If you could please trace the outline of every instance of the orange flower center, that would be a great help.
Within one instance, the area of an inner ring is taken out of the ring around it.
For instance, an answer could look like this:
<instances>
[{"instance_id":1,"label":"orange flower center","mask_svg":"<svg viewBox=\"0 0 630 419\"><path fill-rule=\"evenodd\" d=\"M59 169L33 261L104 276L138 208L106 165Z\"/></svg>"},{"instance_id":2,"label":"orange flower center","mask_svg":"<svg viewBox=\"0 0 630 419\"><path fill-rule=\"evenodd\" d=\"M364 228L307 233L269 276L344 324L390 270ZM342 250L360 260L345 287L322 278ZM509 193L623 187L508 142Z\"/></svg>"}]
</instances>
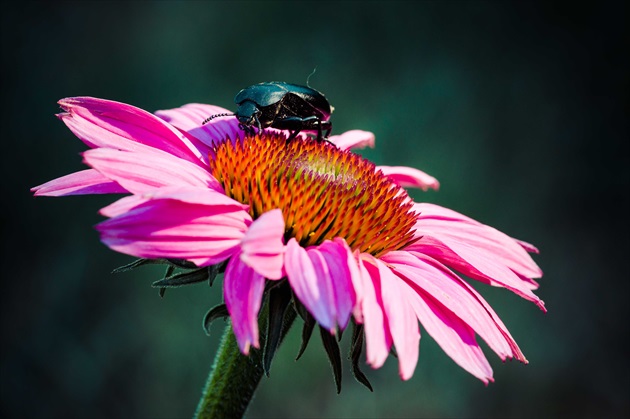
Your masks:
<instances>
[{"instance_id":1,"label":"orange flower center","mask_svg":"<svg viewBox=\"0 0 630 419\"><path fill-rule=\"evenodd\" d=\"M328 239L343 237L352 249L378 256L389 251L402 249L412 242L417 214L412 211L412 203L405 191L376 169L374 164L347 150L341 150L332 144L311 139L295 139L287 144L285 135L264 133L232 141L228 139L213 148L215 156L210 162L210 173L221 182L228 196L250 206L250 214L254 219L265 212L277 208L282 210L286 226L285 238L295 237L303 247L317 245Z\"/></svg>"}]
</instances>

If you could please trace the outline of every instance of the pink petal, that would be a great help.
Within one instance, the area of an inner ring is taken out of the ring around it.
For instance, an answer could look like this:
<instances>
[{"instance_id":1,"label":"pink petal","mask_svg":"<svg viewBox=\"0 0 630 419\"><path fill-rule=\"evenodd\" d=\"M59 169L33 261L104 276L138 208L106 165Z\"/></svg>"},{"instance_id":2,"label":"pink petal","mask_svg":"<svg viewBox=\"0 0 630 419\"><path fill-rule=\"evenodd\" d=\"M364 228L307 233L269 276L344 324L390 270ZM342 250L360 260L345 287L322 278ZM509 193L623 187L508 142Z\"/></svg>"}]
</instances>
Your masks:
<instances>
[{"instance_id":1,"label":"pink petal","mask_svg":"<svg viewBox=\"0 0 630 419\"><path fill-rule=\"evenodd\" d=\"M226 207L226 212L238 210L245 213L249 210L249 206L241 203L227 196L223 193L204 187L178 186L168 186L151 190L138 196L144 199L166 199L179 201L190 204L195 204L213 207ZM249 219L248 225L252 222L248 214L246 219Z\"/></svg>"},{"instance_id":2,"label":"pink petal","mask_svg":"<svg viewBox=\"0 0 630 419\"><path fill-rule=\"evenodd\" d=\"M539 254L539 250L533 245L527 242L516 239L513 239L520 245L528 252L531 253Z\"/></svg>"},{"instance_id":3,"label":"pink petal","mask_svg":"<svg viewBox=\"0 0 630 419\"><path fill-rule=\"evenodd\" d=\"M217 106L195 103L185 105L179 108L174 109L157 111L156 115L181 130L185 132L197 148L201 150L204 156L213 154L212 147L217 141L223 141L227 138L233 140L244 137L245 133L239 126L238 121L235 116L216 117L202 126L202 122L212 115L224 114L233 112Z\"/></svg>"},{"instance_id":4,"label":"pink petal","mask_svg":"<svg viewBox=\"0 0 630 419\"><path fill-rule=\"evenodd\" d=\"M83 153L84 161L107 178L116 182L135 194L140 194L156 188L168 186L183 186L204 187L223 192L220 183L204 169L192 163L167 154L129 152L111 149L100 148L87 151Z\"/></svg>"},{"instance_id":5,"label":"pink petal","mask_svg":"<svg viewBox=\"0 0 630 419\"><path fill-rule=\"evenodd\" d=\"M429 335L433 338L449 357L464 369L487 384L489 381L493 381L491 368L476 340L474 331L465 322L428 295L405 284L408 288L406 292L409 300L418 318Z\"/></svg>"},{"instance_id":6,"label":"pink petal","mask_svg":"<svg viewBox=\"0 0 630 419\"><path fill-rule=\"evenodd\" d=\"M459 242L445 237L442 241L429 236L425 236L404 250L411 252L418 252L430 256L439 261L469 277L491 285L505 287L520 296L537 304L540 309L545 311L544 302L532 292L531 287L510 269L494 258L490 258L488 254L463 242Z\"/></svg>"},{"instance_id":7,"label":"pink petal","mask_svg":"<svg viewBox=\"0 0 630 419\"><path fill-rule=\"evenodd\" d=\"M520 350L499 318L481 296L476 293L467 284L438 262L428 256L401 251L393 251L383 256L382 260L391 265L398 275L407 279L409 284L430 295L471 326L503 360L513 357L526 362Z\"/></svg>"},{"instance_id":8,"label":"pink petal","mask_svg":"<svg viewBox=\"0 0 630 419\"><path fill-rule=\"evenodd\" d=\"M482 253L489 259L493 259L511 269L519 275L529 278L538 278L542 276L542 272L520 243L499 231L456 212L433 204L422 203L414 205L414 210L420 213L416 226L416 237L425 236L433 237L441 242L450 246L455 243L464 243ZM459 254L462 258L466 260L466 255ZM452 249L456 254L458 249Z\"/></svg>"},{"instance_id":9,"label":"pink petal","mask_svg":"<svg viewBox=\"0 0 630 419\"><path fill-rule=\"evenodd\" d=\"M160 118L179 129L183 131L189 131L196 128L201 127L203 122L210 116L221 114L233 114L233 112L219 106L196 103L190 103L177 108L156 111L155 115ZM231 118L235 120L236 119L233 115ZM219 118L214 118L211 122ZM234 125L238 125L237 121Z\"/></svg>"},{"instance_id":10,"label":"pink petal","mask_svg":"<svg viewBox=\"0 0 630 419\"><path fill-rule=\"evenodd\" d=\"M377 166L377 170L380 170L389 178L402 187L410 187L419 188L425 191L430 189L439 190L439 182L433 177L415 168L400 166Z\"/></svg>"},{"instance_id":11,"label":"pink petal","mask_svg":"<svg viewBox=\"0 0 630 419\"><path fill-rule=\"evenodd\" d=\"M248 355L251 344L256 348L260 348L259 340L258 317L265 285L265 278L243 262L237 253L230 260L226 268L224 279L224 299L231 318L234 332L240 349L243 354Z\"/></svg>"},{"instance_id":12,"label":"pink petal","mask_svg":"<svg viewBox=\"0 0 630 419\"><path fill-rule=\"evenodd\" d=\"M381 295L381 283L379 270L374 264L374 258L366 254L361 254L359 261L360 280L362 280L362 298L360 302L360 309L363 319L366 344L366 353L367 363L374 369L381 367L387 358L392 342L392 338L387 325L383 307L383 303Z\"/></svg>"},{"instance_id":13,"label":"pink petal","mask_svg":"<svg viewBox=\"0 0 630 419\"><path fill-rule=\"evenodd\" d=\"M408 301L410 291L400 279L382 262L375 258L379 273L381 284L381 294L388 325L398 357L399 363L399 374L403 380L407 380L411 378L417 364L418 359L420 335L417 317Z\"/></svg>"},{"instance_id":14,"label":"pink petal","mask_svg":"<svg viewBox=\"0 0 630 419\"><path fill-rule=\"evenodd\" d=\"M88 194L99 194L128 193L128 191L117 183L105 177L98 172L92 169L89 169L77 172L55 179L38 186L31 188L35 196L62 196Z\"/></svg>"},{"instance_id":15,"label":"pink petal","mask_svg":"<svg viewBox=\"0 0 630 419\"><path fill-rule=\"evenodd\" d=\"M100 147L113 148L127 151L146 150L146 146L163 151L188 161L201 165L203 157L187 138L166 122L146 111L130 105L113 101L88 97L76 97L59 100L59 105L68 113L59 115L70 129L89 146L93 148Z\"/></svg>"},{"instance_id":16,"label":"pink petal","mask_svg":"<svg viewBox=\"0 0 630 419\"><path fill-rule=\"evenodd\" d=\"M109 218L115 217L121 215L142 204L150 200L139 195L129 195L131 196L126 196L105 207L100 209L99 214Z\"/></svg>"},{"instance_id":17,"label":"pink petal","mask_svg":"<svg viewBox=\"0 0 630 419\"><path fill-rule=\"evenodd\" d=\"M285 248L283 241L285 225L281 209L274 209L263 214L250 225L241 242L241 261L249 266L259 274L269 279L277 280L282 278L285 274L283 269Z\"/></svg>"},{"instance_id":18,"label":"pink petal","mask_svg":"<svg viewBox=\"0 0 630 419\"><path fill-rule=\"evenodd\" d=\"M351 130L339 135L334 135L329 137L327 140L336 145L339 149L344 150L354 148L363 148L367 147L374 148L375 141L375 137L373 133L367 131L357 130Z\"/></svg>"},{"instance_id":19,"label":"pink petal","mask_svg":"<svg viewBox=\"0 0 630 419\"><path fill-rule=\"evenodd\" d=\"M356 297L353 285L352 276L359 274L357 262L351 250L345 241L340 238L336 238L332 241L326 241L317 247L327 266L330 277L330 286L332 289L336 315L336 322L343 331L347 325L356 301Z\"/></svg>"},{"instance_id":20,"label":"pink petal","mask_svg":"<svg viewBox=\"0 0 630 419\"><path fill-rule=\"evenodd\" d=\"M316 250L307 251L299 245L295 238L291 238L286 246L285 267L288 279L295 295L321 326L333 333L336 326L335 322L336 310L333 299L333 293L330 281L330 273L321 253Z\"/></svg>"},{"instance_id":21,"label":"pink petal","mask_svg":"<svg viewBox=\"0 0 630 419\"><path fill-rule=\"evenodd\" d=\"M135 207L123 214L100 223L97 227L101 234L101 240L109 247L119 252L143 258L172 258L189 260L199 266L205 266L221 262L233 254L237 249L251 221L248 213L235 205L215 205L208 201L221 195L207 190L208 195L204 198L193 196L193 191L182 192L176 199L152 199ZM202 204L189 201L207 201ZM201 188L196 194L202 194Z\"/></svg>"},{"instance_id":22,"label":"pink petal","mask_svg":"<svg viewBox=\"0 0 630 419\"><path fill-rule=\"evenodd\" d=\"M227 211L241 210L246 212L249 207L228 197L222 193L211 190L204 187L200 188L190 187L164 187L139 195L126 196L101 209L99 213L107 217L114 217L122 214L134 208L147 201L159 199L170 199L183 202L190 204L194 204L214 206L223 206L228 208Z\"/></svg>"}]
</instances>

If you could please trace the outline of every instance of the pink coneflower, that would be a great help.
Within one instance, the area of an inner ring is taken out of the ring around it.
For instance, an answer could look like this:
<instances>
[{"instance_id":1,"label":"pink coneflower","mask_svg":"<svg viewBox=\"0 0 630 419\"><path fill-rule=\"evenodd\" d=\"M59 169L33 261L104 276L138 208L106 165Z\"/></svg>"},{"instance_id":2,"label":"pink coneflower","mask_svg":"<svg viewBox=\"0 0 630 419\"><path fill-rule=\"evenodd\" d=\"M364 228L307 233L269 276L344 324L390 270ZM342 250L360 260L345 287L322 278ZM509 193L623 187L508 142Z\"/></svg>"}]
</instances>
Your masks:
<instances>
[{"instance_id":1,"label":"pink coneflower","mask_svg":"<svg viewBox=\"0 0 630 419\"><path fill-rule=\"evenodd\" d=\"M91 167L33 188L35 195L61 196L77 194L130 193L100 211L109 219L96 226L104 243L112 249L141 258L186 260L200 267L220 265L224 268L223 294L238 344L243 354L260 347L258 317L264 297L274 283L289 286L294 303L307 319L313 319L330 337L354 322L364 334L354 338L360 346L364 337L368 364L376 369L384 363L393 346L397 353L401 379L411 378L418 359L420 333L419 322L456 363L485 383L492 381L492 370L475 338L478 334L502 360L513 358L528 362L509 332L485 299L454 271L489 285L504 287L544 309L543 303L533 292L542 273L527 252L538 252L534 247L451 210L433 204L413 202L402 187L439 188L436 179L414 168L376 166L348 149L373 144L373 134L363 131L351 131L320 142L302 136L286 144L286 133L270 129L250 136L241 130L235 117L220 117L201 127L200 122L210 115L229 112L216 106L193 104L153 114L126 104L87 97L62 99L60 119L91 149L83 153L84 162Z\"/></svg>"}]
</instances>

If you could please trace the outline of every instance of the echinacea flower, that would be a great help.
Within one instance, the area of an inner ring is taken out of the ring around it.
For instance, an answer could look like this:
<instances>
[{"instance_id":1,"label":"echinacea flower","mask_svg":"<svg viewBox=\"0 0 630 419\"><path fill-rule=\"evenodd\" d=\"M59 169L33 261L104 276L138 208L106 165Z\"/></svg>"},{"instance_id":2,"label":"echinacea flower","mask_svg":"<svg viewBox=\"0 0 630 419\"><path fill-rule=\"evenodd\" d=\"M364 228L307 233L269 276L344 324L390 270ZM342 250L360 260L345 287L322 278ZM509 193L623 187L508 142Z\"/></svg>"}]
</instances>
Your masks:
<instances>
[{"instance_id":1,"label":"echinacea flower","mask_svg":"<svg viewBox=\"0 0 630 419\"><path fill-rule=\"evenodd\" d=\"M492 381L492 370L477 341L478 334L501 359L527 360L503 323L483 297L455 272L493 286L504 287L544 309L544 304L533 292L542 273L527 252L538 253L535 247L454 211L433 204L412 202L403 187L439 188L436 179L414 168L377 166L348 149L374 145L374 135L364 131L350 131L319 142L303 135L287 143L285 132L269 129L250 135L241 130L235 117L216 118L206 125L200 125L207 116L229 112L216 106L193 104L153 114L126 104L87 97L61 99L61 119L90 149L82 154L90 169L64 176L32 189L36 195L57 196L108 193L130 194L99 211L109 219L96 226L104 244L117 251L144 259L168 259L192 262L196 267L221 266L224 271L223 295L241 353L260 347L258 317L264 297L273 284L288 287L300 314L317 323L328 336L335 335L352 323L360 326L354 343L365 341L367 363L374 368L382 366L393 346L397 353L401 379L409 379L417 366L421 326L457 364L485 383Z\"/></svg>"}]
</instances>

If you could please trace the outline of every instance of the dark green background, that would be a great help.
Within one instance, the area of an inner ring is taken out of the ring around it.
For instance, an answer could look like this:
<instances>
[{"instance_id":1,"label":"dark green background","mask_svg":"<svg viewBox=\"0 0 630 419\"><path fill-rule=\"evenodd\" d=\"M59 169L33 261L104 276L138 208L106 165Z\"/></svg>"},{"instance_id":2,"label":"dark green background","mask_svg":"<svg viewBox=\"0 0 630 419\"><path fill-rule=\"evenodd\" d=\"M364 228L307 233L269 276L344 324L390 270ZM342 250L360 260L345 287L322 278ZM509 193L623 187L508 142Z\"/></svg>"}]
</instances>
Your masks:
<instances>
[{"instance_id":1,"label":"dark green background","mask_svg":"<svg viewBox=\"0 0 630 419\"><path fill-rule=\"evenodd\" d=\"M293 362L299 344L298 327L282 348L249 411L249 416L346 417L500 417L625 416L629 415L628 296L628 117L623 107L628 89L627 9L624 3L596 2L587 5L519 2L346 2L342 3L210 2L63 2L5 4L2 8L2 248L0 416L20 418L153 417L189 417L194 410L221 333L220 324L209 339L200 328L204 312L221 299L221 282L213 290L201 285L168 292L162 301L148 284L161 276L161 269L147 268L132 274L110 275L110 270L131 260L104 247L91 227L102 219L96 211L112 201L113 197L32 198L29 187L83 168L79 154L85 148L55 116L58 98L85 94L126 102L151 111L198 101L233 108L232 97L242 87L270 79L301 83L317 67L309 83L325 93L334 106L334 133L358 127L376 133L377 148L362 153L379 164L416 166L441 180L441 192L413 193L415 199L445 205L537 245L542 253L535 258L545 272L539 294L547 302L548 314L504 290L480 287L516 338L531 364L503 363L485 347L497 380L487 387L454 364L425 333L422 337L419 365L411 381L400 382L394 358L378 371L366 370L376 392L370 393L353 380L346 362L342 394L337 396L323 350L316 339L300 362Z\"/></svg>"}]
</instances>

